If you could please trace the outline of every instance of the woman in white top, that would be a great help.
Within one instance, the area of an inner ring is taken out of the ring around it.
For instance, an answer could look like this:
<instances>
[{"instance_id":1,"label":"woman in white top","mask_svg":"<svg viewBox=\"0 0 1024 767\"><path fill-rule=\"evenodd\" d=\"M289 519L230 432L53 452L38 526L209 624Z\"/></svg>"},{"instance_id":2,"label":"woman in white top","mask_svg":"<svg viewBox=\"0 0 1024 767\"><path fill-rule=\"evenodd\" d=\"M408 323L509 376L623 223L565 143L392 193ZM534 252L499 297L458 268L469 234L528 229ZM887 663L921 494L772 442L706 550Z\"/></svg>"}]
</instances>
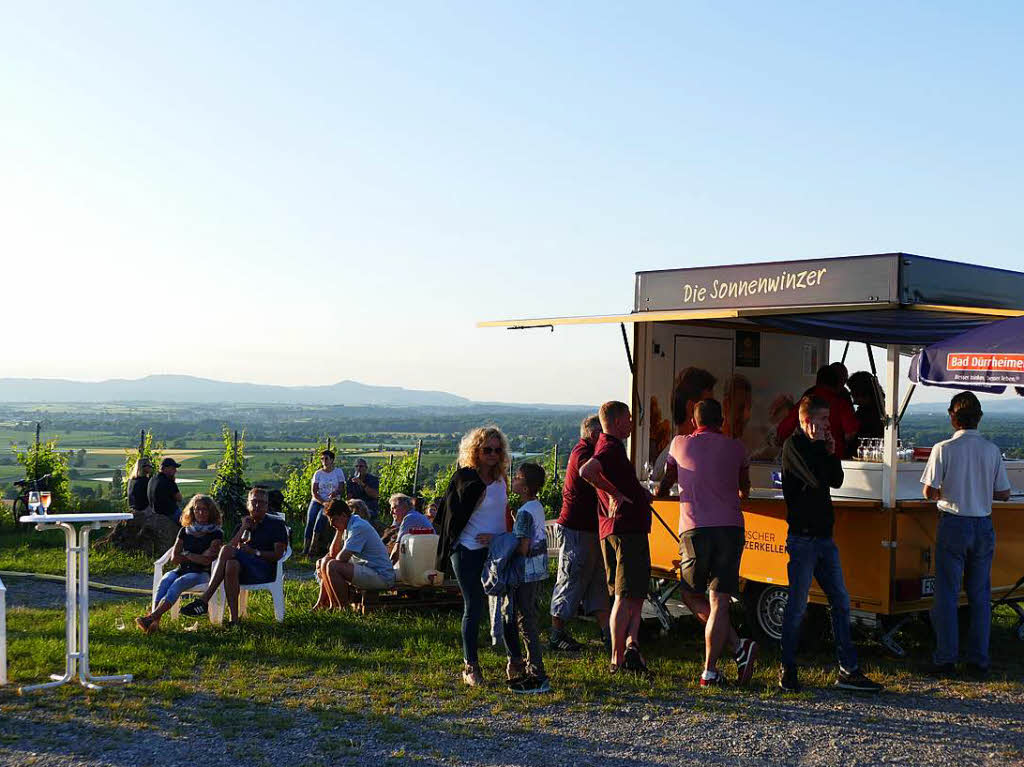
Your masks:
<instances>
[{"instance_id":1,"label":"woman in white top","mask_svg":"<svg viewBox=\"0 0 1024 767\"><path fill-rule=\"evenodd\" d=\"M311 500L307 513L307 522L305 527L303 557L309 557L314 535L321 533L327 526L326 519L320 515L325 504L332 499L342 497L346 479L344 472L340 467L335 468L335 454L330 450L324 450L321 454L321 468L314 473L311 484Z\"/></svg>"},{"instance_id":2,"label":"woman in white top","mask_svg":"<svg viewBox=\"0 0 1024 767\"><path fill-rule=\"evenodd\" d=\"M461 440L458 460L459 470L453 475L437 513L434 526L439 535L438 570L450 562L463 595L464 605L462 636L464 655L463 682L472 686L482 684L482 677L478 660L478 629L487 601L481 582L481 576L488 552L488 545L494 536L507 531L508 490L507 485L508 461L508 443L501 431L495 427L482 427L471 431Z\"/></svg>"}]
</instances>

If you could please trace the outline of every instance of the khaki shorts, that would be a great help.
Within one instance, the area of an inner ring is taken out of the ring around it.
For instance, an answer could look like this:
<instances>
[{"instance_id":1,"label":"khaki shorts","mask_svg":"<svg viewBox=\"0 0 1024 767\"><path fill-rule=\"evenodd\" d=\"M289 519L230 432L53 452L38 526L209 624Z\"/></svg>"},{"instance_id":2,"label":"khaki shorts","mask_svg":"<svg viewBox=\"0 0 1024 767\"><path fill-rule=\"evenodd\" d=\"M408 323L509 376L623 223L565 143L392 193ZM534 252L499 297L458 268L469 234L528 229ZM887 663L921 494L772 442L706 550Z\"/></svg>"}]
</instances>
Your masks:
<instances>
[{"instance_id":1,"label":"khaki shorts","mask_svg":"<svg viewBox=\"0 0 1024 767\"><path fill-rule=\"evenodd\" d=\"M620 597L639 599L645 599L649 592L651 563L648 536L644 533L627 533L620 535L611 534L602 540L602 550L607 578L609 594Z\"/></svg>"},{"instance_id":2,"label":"khaki shorts","mask_svg":"<svg viewBox=\"0 0 1024 767\"><path fill-rule=\"evenodd\" d=\"M357 563L353 563L353 573L352 584L358 588L365 591L377 591L390 589L395 585L395 581L393 571L390 579L386 579L377 572L366 565Z\"/></svg>"}]
</instances>

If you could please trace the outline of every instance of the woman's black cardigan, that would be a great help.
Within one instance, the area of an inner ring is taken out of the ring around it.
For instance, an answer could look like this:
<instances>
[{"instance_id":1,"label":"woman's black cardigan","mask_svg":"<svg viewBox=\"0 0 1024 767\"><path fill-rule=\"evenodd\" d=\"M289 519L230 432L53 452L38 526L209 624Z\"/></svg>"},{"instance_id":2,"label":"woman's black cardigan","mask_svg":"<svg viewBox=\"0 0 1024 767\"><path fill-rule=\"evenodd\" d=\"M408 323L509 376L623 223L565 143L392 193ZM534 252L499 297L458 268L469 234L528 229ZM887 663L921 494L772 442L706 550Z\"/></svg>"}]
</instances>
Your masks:
<instances>
[{"instance_id":1,"label":"woman's black cardigan","mask_svg":"<svg viewBox=\"0 0 1024 767\"><path fill-rule=\"evenodd\" d=\"M451 572L449 560L450 555L469 519L480 503L486 492L486 485L476 470L470 467L458 469L452 477L437 510L434 522L435 529L439 537L437 553L436 570Z\"/></svg>"}]
</instances>

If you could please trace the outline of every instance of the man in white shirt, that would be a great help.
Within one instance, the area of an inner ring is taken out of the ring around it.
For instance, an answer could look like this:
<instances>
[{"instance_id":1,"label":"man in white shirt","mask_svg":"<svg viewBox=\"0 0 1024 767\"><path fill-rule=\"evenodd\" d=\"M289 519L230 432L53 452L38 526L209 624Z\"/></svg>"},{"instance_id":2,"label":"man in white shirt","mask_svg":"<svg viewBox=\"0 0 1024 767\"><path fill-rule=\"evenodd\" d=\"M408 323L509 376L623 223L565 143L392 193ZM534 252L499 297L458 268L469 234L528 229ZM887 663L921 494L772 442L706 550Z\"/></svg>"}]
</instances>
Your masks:
<instances>
[{"instance_id":1,"label":"man in white shirt","mask_svg":"<svg viewBox=\"0 0 1024 767\"><path fill-rule=\"evenodd\" d=\"M962 580L967 593L970 619L965 658L969 672L983 676L988 672L991 613L991 567L995 544L995 534L991 519L992 500L1008 501L1011 488L999 448L977 432L983 412L978 398L972 392L961 392L952 398L948 411L955 432L953 437L934 446L921 479L924 497L937 502L940 513L936 538L934 603L930 614L936 638L932 672L937 675L953 674L959 657L957 609Z\"/></svg>"}]
</instances>

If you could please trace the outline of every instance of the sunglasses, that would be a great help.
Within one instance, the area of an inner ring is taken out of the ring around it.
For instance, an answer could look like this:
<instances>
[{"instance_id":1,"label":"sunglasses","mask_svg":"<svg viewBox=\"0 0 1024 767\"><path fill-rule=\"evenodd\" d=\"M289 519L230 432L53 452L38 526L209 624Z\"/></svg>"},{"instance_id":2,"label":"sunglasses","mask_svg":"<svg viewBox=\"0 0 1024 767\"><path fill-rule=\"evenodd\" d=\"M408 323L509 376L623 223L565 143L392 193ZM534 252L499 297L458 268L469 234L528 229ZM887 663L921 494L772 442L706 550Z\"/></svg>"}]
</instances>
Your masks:
<instances>
[{"instance_id":1,"label":"sunglasses","mask_svg":"<svg viewBox=\"0 0 1024 767\"><path fill-rule=\"evenodd\" d=\"M481 452L486 455L495 454L501 455L503 451L502 447L494 448L489 446L485 446L481 448Z\"/></svg>"}]
</instances>

